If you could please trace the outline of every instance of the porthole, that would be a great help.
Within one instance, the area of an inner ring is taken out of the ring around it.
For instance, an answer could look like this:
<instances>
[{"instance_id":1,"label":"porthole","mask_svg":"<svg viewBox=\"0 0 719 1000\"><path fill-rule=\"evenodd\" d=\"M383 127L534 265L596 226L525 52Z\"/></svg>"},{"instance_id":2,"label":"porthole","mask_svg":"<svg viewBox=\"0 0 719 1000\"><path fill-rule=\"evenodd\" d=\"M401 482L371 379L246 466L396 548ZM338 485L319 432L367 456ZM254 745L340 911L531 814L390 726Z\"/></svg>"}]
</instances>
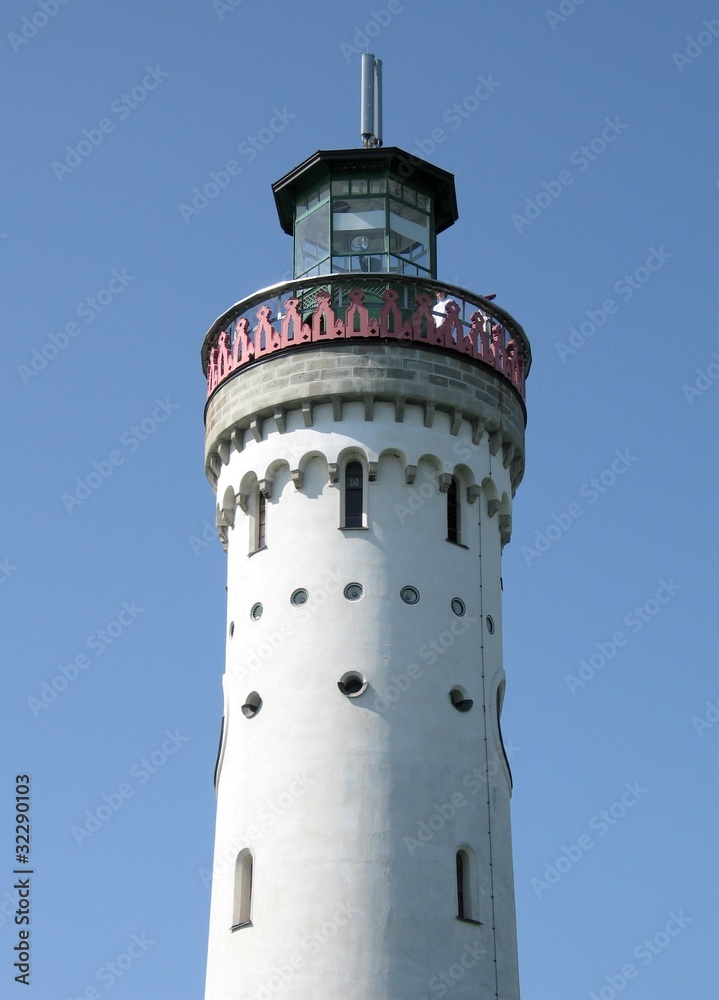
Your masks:
<instances>
[{"instance_id":1,"label":"porthole","mask_svg":"<svg viewBox=\"0 0 719 1000\"><path fill-rule=\"evenodd\" d=\"M349 671L344 674L338 682L338 687L341 693L351 698L358 697L366 690L368 683L364 677L359 673L355 671Z\"/></svg>"},{"instance_id":2,"label":"porthole","mask_svg":"<svg viewBox=\"0 0 719 1000\"><path fill-rule=\"evenodd\" d=\"M467 699L467 694L461 687L455 687L448 693L452 704L455 709L460 712L467 712L473 707L473 700L468 698Z\"/></svg>"},{"instance_id":3,"label":"porthole","mask_svg":"<svg viewBox=\"0 0 719 1000\"><path fill-rule=\"evenodd\" d=\"M486 624L487 630L490 635L494 634L495 628L494 620L491 615L486 615Z\"/></svg>"},{"instance_id":4,"label":"porthole","mask_svg":"<svg viewBox=\"0 0 719 1000\"><path fill-rule=\"evenodd\" d=\"M344 595L347 600L352 601L357 601L363 596L364 590L362 585L355 582L347 585L344 590Z\"/></svg>"},{"instance_id":5,"label":"porthole","mask_svg":"<svg viewBox=\"0 0 719 1000\"><path fill-rule=\"evenodd\" d=\"M291 602L294 607L302 607L307 603L309 595L307 590L301 588L294 591L291 596Z\"/></svg>"},{"instance_id":6,"label":"porthole","mask_svg":"<svg viewBox=\"0 0 719 1000\"><path fill-rule=\"evenodd\" d=\"M241 709L243 715L247 718L252 718L256 716L262 706L262 700L258 692L254 691L247 696L246 700Z\"/></svg>"},{"instance_id":7,"label":"porthole","mask_svg":"<svg viewBox=\"0 0 719 1000\"><path fill-rule=\"evenodd\" d=\"M460 617L464 615L466 611L466 608L464 603L461 599L457 598L453 598L451 602L451 608L454 614Z\"/></svg>"},{"instance_id":8,"label":"porthole","mask_svg":"<svg viewBox=\"0 0 719 1000\"><path fill-rule=\"evenodd\" d=\"M231 622L229 628L229 637L232 638L234 634L235 627L234 622Z\"/></svg>"},{"instance_id":9,"label":"porthole","mask_svg":"<svg viewBox=\"0 0 719 1000\"><path fill-rule=\"evenodd\" d=\"M253 605L250 612L250 616L253 621L258 621L261 617L263 613L263 604L258 602Z\"/></svg>"},{"instance_id":10,"label":"porthole","mask_svg":"<svg viewBox=\"0 0 719 1000\"><path fill-rule=\"evenodd\" d=\"M415 588L411 586L406 586L401 589L400 594L401 599L407 604L412 605L418 603L420 596L419 591Z\"/></svg>"}]
</instances>

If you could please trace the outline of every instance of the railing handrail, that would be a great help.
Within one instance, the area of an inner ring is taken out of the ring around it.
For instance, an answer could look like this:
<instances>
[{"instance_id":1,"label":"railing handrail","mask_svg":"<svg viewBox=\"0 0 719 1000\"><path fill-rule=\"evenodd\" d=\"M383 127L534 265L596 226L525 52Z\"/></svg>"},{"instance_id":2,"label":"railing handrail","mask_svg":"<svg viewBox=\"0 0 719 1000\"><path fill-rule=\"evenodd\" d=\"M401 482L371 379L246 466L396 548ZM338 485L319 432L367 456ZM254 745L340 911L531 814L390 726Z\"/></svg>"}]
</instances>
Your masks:
<instances>
[{"instance_id":1,"label":"railing handrail","mask_svg":"<svg viewBox=\"0 0 719 1000\"><path fill-rule=\"evenodd\" d=\"M201 351L203 371L207 376L210 351L217 339L230 323L259 303L271 298L280 298L286 293L311 288L321 289L341 283L360 288L364 285L381 283L414 285L426 290L445 291L448 299L460 298L475 305L490 317L496 319L519 342L524 362L524 373L525 379L531 366L531 348L526 334L521 326L508 312L487 299L460 286L451 285L441 280L380 272L353 272L351 273L335 273L307 278L290 279L264 288L238 301L215 320L204 339Z\"/></svg>"}]
</instances>

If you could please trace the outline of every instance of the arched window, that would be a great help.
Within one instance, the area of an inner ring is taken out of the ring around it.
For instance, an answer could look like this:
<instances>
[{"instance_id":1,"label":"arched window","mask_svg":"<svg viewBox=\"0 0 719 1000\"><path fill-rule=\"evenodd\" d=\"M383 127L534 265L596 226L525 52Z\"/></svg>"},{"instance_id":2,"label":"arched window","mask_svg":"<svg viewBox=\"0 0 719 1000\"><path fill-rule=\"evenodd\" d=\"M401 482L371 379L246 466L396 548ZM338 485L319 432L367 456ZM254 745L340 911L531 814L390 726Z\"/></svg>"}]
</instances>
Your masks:
<instances>
[{"instance_id":1,"label":"arched window","mask_svg":"<svg viewBox=\"0 0 719 1000\"><path fill-rule=\"evenodd\" d=\"M452 476L450 484L447 490L447 540L456 543L460 543L460 524L459 491L457 477Z\"/></svg>"},{"instance_id":2,"label":"arched window","mask_svg":"<svg viewBox=\"0 0 719 1000\"><path fill-rule=\"evenodd\" d=\"M253 863L252 852L248 849L243 849L238 855L235 868L235 876L232 930L249 925L251 921Z\"/></svg>"},{"instance_id":3,"label":"arched window","mask_svg":"<svg viewBox=\"0 0 719 1000\"><path fill-rule=\"evenodd\" d=\"M363 482L364 474L362 464L358 461L349 461L345 467L344 490L344 528L363 528L363 504L364 500L363 493Z\"/></svg>"},{"instance_id":4,"label":"arched window","mask_svg":"<svg viewBox=\"0 0 719 1000\"><path fill-rule=\"evenodd\" d=\"M456 852L456 881L457 903L457 915L459 919L476 923L480 922L476 918L476 904L474 899L473 886L474 870L473 852L466 848L462 848Z\"/></svg>"},{"instance_id":5,"label":"arched window","mask_svg":"<svg viewBox=\"0 0 719 1000\"><path fill-rule=\"evenodd\" d=\"M256 512L256 549L261 549L265 547L266 543L266 516L267 500L265 495L258 488Z\"/></svg>"}]
</instances>

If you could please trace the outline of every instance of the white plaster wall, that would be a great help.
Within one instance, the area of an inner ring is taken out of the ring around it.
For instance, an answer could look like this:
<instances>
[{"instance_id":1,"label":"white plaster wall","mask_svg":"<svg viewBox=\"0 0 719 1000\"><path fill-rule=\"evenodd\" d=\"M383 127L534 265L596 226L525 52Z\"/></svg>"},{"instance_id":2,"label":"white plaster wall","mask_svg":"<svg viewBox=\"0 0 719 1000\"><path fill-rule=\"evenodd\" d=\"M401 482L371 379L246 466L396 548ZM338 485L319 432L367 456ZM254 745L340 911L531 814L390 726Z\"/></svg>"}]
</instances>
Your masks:
<instances>
[{"instance_id":1,"label":"white plaster wall","mask_svg":"<svg viewBox=\"0 0 719 1000\"><path fill-rule=\"evenodd\" d=\"M362 403L350 403L336 422L330 406L316 406L312 428L303 426L299 411L289 412L284 434L266 420L263 441L249 440L221 471L216 496L255 479L275 479L267 510L267 549L249 555L250 517L238 508L228 535L228 624L234 622L234 637L228 638L225 686L229 713L219 783L206 1000L340 997L344 1000L411 1000L438 995L438 977L452 968L463 971L450 990L453 1000L493 996L518 1000L508 773L495 765L501 754L494 713L496 687L502 676L499 516L487 517L486 496L512 495L507 471L484 439L474 446L467 423L452 437L448 417L440 413L428 429L421 408L408 405L403 423L396 423L391 403L377 403L372 421L365 421ZM340 530L340 486L328 482L327 463L340 461L349 451L379 465L376 482L366 484L367 530ZM461 490L462 547L446 542L446 497L437 490L437 474L458 469L465 486L485 483L485 490L472 506ZM478 925L456 919L455 852L466 843L477 853ZM235 856L248 846L255 857L252 926L231 931ZM337 681L350 668L367 677L368 689L351 700L338 692ZM456 712L447 694L456 683L475 701L471 712ZM247 695L256 689L263 699L262 711L249 721L240 712ZM347 602L342 591L349 582L360 582L366 590L361 601ZM421 591L420 603L408 607L398 593L408 583ZM309 603L301 610L290 605L290 594L299 586L309 590ZM453 596L465 601L467 614L458 619L449 608ZM434 817L430 840L419 847L419 830ZM293 486L289 470L304 468L303 488ZM252 622L249 610L257 600L265 606L261 620ZM407 464L418 466L415 485L404 482ZM495 634L486 633L486 614L494 618Z\"/></svg>"}]
</instances>

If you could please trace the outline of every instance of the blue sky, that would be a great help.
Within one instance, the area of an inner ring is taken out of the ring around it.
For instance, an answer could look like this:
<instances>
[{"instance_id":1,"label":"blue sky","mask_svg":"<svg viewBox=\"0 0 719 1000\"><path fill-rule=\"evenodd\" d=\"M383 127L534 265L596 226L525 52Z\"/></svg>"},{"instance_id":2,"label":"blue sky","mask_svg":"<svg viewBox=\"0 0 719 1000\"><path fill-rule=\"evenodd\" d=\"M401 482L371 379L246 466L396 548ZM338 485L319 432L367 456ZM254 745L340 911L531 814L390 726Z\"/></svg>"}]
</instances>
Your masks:
<instances>
[{"instance_id":1,"label":"blue sky","mask_svg":"<svg viewBox=\"0 0 719 1000\"><path fill-rule=\"evenodd\" d=\"M0 562L3 642L0 975L3 996L22 991L13 981L13 799L16 773L32 775L32 996L140 998L202 996L210 895L198 872L211 866L215 803L212 780L220 718L225 624L225 556L211 531L215 501L202 469L204 386L198 350L213 319L242 296L290 275L291 241L279 228L269 185L316 150L359 146L359 52L368 42L384 63L385 142L422 155L456 175L460 220L438 240L439 277L496 298L527 330L535 358L528 383L527 472L515 499L512 541L504 553L505 739L514 749L513 832L523 1000L573 1000L621 993L626 1000L701 1000L715 993L717 764L719 685L716 666L717 514L716 420L719 380L715 287L718 186L714 90L719 49L719 5L712 3L522 0L518 3L411 0L298 4L252 0L105 4L7 1L0 13L4 198L0 218L6 363L2 373L4 480ZM242 170L195 215L181 209L232 158ZM110 817L80 842L73 830L109 801ZM36 704L63 667L69 682L50 705ZM66 501L88 477L94 485L77 505Z\"/></svg>"}]
</instances>

